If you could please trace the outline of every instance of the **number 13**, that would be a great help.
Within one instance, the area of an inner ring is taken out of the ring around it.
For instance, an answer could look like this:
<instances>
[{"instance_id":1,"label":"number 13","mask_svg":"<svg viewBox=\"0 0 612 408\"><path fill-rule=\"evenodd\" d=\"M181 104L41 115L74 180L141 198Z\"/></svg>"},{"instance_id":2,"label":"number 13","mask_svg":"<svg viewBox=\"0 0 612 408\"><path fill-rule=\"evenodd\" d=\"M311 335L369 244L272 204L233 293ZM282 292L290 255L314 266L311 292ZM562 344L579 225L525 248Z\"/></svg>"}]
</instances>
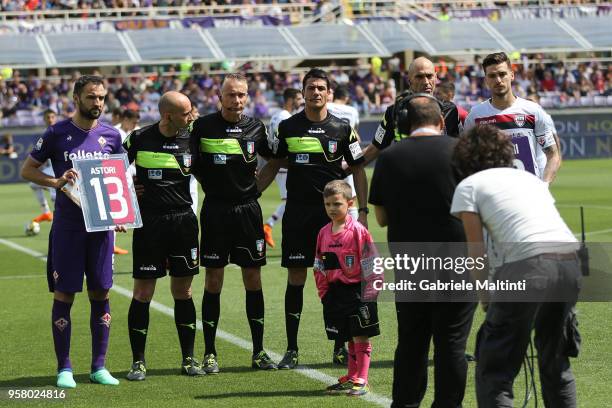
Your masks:
<instances>
[{"instance_id":1,"label":"number 13","mask_svg":"<svg viewBox=\"0 0 612 408\"><path fill-rule=\"evenodd\" d=\"M120 210L115 212L111 210L110 215L112 219L121 219L127 216L129 211L127 202L123 196L123 185L121 181L118 177L111 176L109 177L104 177L102 182L106 185L113 184L117 187L117 191L109 195L109 199L112 201L118 201L120 204ZM99 212L100 218L102 220L107 220L107 213L100 183L100 178L96 177L91 179L90 182L94 189Z\"/></svg>"}]
</instances>

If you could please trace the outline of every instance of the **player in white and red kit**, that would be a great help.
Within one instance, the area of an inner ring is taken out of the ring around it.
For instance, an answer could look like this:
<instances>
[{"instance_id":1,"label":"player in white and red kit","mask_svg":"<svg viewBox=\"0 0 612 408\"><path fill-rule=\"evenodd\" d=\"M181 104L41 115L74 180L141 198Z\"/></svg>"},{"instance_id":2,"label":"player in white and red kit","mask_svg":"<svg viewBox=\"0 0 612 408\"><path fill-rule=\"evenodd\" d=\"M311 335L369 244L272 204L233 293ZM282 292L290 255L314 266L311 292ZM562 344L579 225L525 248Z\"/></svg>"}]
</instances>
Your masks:
<instances>
[{"instance_id":1,"label":"player in white and red kit","mask_svg":"<svg viewBox=\"0 0 612 408\"><path fill-rule=\"evenodd\" d=\"M380 334L375 298L368 293L362 293L362 282L371 280L376 275L362 273L361 261L376 254L370 234L367 229L348 214L348 209L352 202L352 190L349 184L341 180L333 180L325 186L323 193L326 212L332 222L320 229L317 239L314 267L314 274L319 296L323 304L325 328L329 340L349 341L348 373L338 379L338 383L327 387L328 393L345 393L355 396L365 395L368 391L368 373L372 348L369 338Z\"/></svg>"},{"instance_id":2,"label":"player in white and red kit","mask_svg":"<svg viewBox=\"0 0 612 408\"><path fill-rule=\"evenodd\" d=\"M492 98L473 107L466 120L464 127L466 131L477 125L485 124L494 125L512 138L515 149L515 166L530 172L548 183L553 181L560 165L560 153L554 137L554 129L541 106L533 102L514 96L511 86L514 75L508 57L505 53L495 53L487 56L483 61L483 68L485 72L485 81L492 94Z\"/></svg>"}]
</instances>

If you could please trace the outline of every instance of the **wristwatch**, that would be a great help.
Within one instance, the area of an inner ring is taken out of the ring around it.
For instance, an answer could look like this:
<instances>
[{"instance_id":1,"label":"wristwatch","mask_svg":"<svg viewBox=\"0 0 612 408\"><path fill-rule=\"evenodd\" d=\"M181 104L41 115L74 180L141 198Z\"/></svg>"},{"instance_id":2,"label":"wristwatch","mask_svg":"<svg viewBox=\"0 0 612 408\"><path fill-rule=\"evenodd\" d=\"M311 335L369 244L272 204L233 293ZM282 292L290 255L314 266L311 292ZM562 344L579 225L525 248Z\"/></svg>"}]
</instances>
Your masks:
<instances>
[{"instance_id":1,"label":"wristwatch","mask_svg":"<svg viewBox=\"0 0 612 408\"><path fill-rule=\"evenodd\" d=\"M367 215L368 213L369 215L369 208L367 207L363 207L358 209L358 212L362 212Z\"/></svg>"}]
</instances>

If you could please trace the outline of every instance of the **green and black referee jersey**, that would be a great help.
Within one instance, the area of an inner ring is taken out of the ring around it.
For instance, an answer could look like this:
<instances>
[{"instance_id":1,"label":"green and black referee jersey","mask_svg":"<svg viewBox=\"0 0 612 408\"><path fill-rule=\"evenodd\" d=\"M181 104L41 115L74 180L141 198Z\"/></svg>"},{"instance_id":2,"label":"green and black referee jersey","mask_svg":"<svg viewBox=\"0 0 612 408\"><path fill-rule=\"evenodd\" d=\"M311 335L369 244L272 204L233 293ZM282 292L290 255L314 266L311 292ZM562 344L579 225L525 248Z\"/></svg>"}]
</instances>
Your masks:
<instances>
[{"instance_id":1,"label":"green and black referee jersey","mask_svg":"<svg viewBox=\"0 0 612 408\"><path fill-rule=\"evenodd\" d=\"M343 159L351 166L363 163L363 159L358 136L347 122L328 113L326 119L320 122L311 122L303 111L281 122L278 129L278 142L274 156L281 159L288 158L287 188L287 203L282 225L282 267L309 267L313 265L317 235L320 229L329 222L323 202L323 191L326 184L331 181L345 178L346 174L342 168Z\"/></svg>"},{"instance_id":2,"label":"green and black referee jersey","mask_svg":"<svg viewBox=\"0 0 612 408\"><path fill-rule=\"evenodd\" d=\"M191 207L190 183L192 159L189 134L186 132L174 137L166 137L159 131L159 122L149 126L133 131L123 144L128 154L129 161L135 164L138 183L144 186L144 194L138 198L144 227L135 230L133 238L133 275L135 279L146 279L164 277L168 265L171 276L190 276L198 273L198 227L197 218Z\"/></svg>"},{"instance_id":3,"label":"green and black referee jersey","mask_svg":"<svg viewBox=\"0 0 612 408\"><path fill-rule=\"evenodd\" d=\"M217 268L224 267L230 262L242 267L265 266L265 247L262 212L257 200L260 195L256 184L257 154L268 157L272 154L268 147L266 127L260 120L243 115L237 123L227 122L220 112L201 117L194 122L191 135L191 144L194 155L193 171L202 186L205 196L201 212L201 240L200 257L202 266Z\"/></svg>"},{"instance_id":4,"label":"green and black referee jersey","mask_svg":"<svg viewBox=\"0 0 612 408\"><path fill-rule=\"evenodd\" d=\"M372 143L378 150L386 149L393 141L397 142L404 138L408 137L408 135L403 134L396 130L395 125L395 103L386 109L384 116L377 129L373 138ZM456 105L452 102L448 102L440 101L441 105L442 114L444 118L444 134L453 137L458 137L460 132L460 123L458 111Z\"/></svg>"}]
</instances>

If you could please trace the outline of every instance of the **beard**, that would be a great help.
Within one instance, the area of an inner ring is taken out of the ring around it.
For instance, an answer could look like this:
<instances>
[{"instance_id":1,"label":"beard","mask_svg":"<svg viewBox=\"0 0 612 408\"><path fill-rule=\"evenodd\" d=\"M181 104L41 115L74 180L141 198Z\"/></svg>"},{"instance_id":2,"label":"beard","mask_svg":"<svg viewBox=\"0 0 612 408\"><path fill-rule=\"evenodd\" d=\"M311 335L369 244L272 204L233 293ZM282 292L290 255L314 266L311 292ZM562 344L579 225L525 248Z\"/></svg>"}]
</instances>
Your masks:
<instances>
[{"instance_id":1,"label":"beard","mask_svg":"<svg viewBox=\"0 0 612 408\"><path fill-rule=\"evenodd\" d=\"M94 120L98 119L101 116L102 112L101 110L96 108L88 110L83 109L80 105L79 107L79 111L80 115L87 119Z\"/></svg>"}]
</instances>

